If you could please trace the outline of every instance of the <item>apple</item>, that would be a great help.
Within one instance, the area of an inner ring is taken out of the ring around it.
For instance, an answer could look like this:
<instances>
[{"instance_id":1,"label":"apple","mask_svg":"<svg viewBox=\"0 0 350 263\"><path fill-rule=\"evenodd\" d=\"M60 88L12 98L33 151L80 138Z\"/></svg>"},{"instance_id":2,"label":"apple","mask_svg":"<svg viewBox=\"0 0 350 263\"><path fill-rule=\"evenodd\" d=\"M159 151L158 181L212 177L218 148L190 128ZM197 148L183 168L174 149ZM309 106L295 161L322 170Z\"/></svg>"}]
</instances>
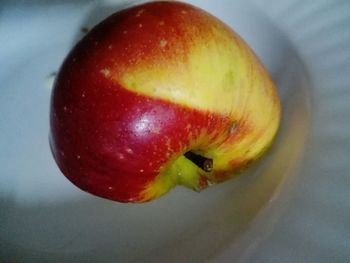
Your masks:
<instances>
[{"instance_id":1,"label":"apple","mask_svg":"<svg viewBox=\"0 0 350 263\"><path fill-rule=\"evenodd\" d=\"M50 126L50 144L55 159L62 172L70 181L83 190L98 196L122 202L143 202L156 199L178 184L198 191L210 185L224 181L238 174L261 156L271 144L278 129L280 118L280 102L275 86L268 73L250 48L239 36L220 20L203 10L189 4L172 1L157 1L144 3L118 12L107 18L90 31L73 49L65 59L56 78L51 99Z\"/></svg>"}]
</instances>

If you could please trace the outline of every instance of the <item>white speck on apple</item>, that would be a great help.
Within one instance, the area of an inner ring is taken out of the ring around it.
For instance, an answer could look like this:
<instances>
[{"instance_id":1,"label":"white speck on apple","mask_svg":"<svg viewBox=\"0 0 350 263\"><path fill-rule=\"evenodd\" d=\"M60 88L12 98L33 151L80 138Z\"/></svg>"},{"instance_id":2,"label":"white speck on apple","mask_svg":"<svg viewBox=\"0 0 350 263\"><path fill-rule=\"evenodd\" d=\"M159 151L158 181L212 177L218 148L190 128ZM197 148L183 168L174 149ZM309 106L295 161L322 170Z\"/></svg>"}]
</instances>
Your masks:
<instances>
[{"instance_id":1,"label":"white speck on apple","mask_svg":"<svg viewBox=\"0 0 350 263\"><path fill-rule=\"evenodd\" d=\"M130 154L133 154L133 150L130 148L126 148L125 151Z\"/></svg>"},{"instance_id":2,"label":"white speck on apple","mask_svg":"<svg viewBox=\"0 0 350 263\"><path fill-rule=\"evenodd\" d=\"M110 45L109 44L108 49L112 49L112 47L114 46Z\"/></svg>"},{"instance_id":3,"label":"white speck on apple","mask_svg":"<svg viewBox=\"0 0 350 263\"><path fill-rule=\"evenodd\" d=\"M144 11L144 9L140 9L140 11L139 9L136 15L136 17L142 16L141 15Z\"/></svg>"},{"instance_id":4,"label":"white speck on apple","mask_svg":"<svg viewBox=\"0 0 350 263\"><path fill-rule=\"evenodd\" d=\"M105 69L101 69L100 71L106 78L109 77L111 72L110 71L108 68L103 68Z\"/></svg>"},{"instance_id":5,"label":"white speck on apple","mask_svg":"<svg viewBox=\"0 0 350 263\"><path fill-rule=\"evenodd\" d=\"M169 152L173 151L172 147L171 146L171 142L169 138L169 137L166 136L165 138L166 140L165 144L166 144L168 151L171 151Z\"/></svg>"},{"instance_id":6,"label":"white speck on apple","mask_svg":"<svg viewBox=\"0 0 350 263\"><path fill-rule=\"evenodd\" d=\"M63 108L64 111L67 111L68 108L65 106Z\"/></svg>"},{"instance_id":7,"label":"white speck on apple","mask_svg":"<svg viewBox=\"0 0 350 263\"><path fill-rule=\"evenodd\" d=\"M144 25L140 24L138 26L139 28L143 28L141 27Z\"/></svg>"},{"instance_id":8,"label":"white speck on apple","mask_svg":"<svg viewBox=\"0 0 350 263\"><path fill-rule=\"evenodd\" d=\"M142 173L144 172L144 169L142 169L138 170Z\"/></svg>"},{"instance_id":9,"label":"white speck on apple","mask_svg":"<svg viewBox=\"0 0 350 263\"><path fill-rule=\"evenodd\" d=\"M60 152L62 156L66 156L65 155L64 151L62 151Z\"/></svg>"},{"instance_id":10,"label":"white speck on apple","mask_svg":"<svg viewBox=\"0 0 350 263\"><path fill-rule=\"evenodd\" d=\"M122 153L118 153L118 158L121 160L125 159L124 155Z\"/></svg>"},{"instance_id":11,"label":"white speck on apple","mask_svg":"<svg viewBox=\"0 0 350 263\"><path fill-rule=\"evenodd\" d=\"M160 41L160 47L163 48L167 45L167 41L163 39Z\"/></svg>"},{"instance_id":12,"label":"white speck on apple","mask_svg":"<svg viewBox=\"0 0 350 263\"><path fill-rule=\"evenodd\" d=\"M84 98L85 98L86 94L85 96L85 93L82 93L81 97Z\"/></svg>"},{"instance_id":13,"label":"white speck on apple","mask_svg":"<svg viewBox=\"0 0 350 263\"><path fill-rule=\"evenodd\" d=\"M187 14L187 11L183 10L180 12L183 14Z\"/></svg>"},{"instance_id":14,"label":"white speck on apple","mask_svg":"<svg viewBox=\"0 0 350 263\"><path fill-rule=\"evenodd\" d=\"M128 32L129 31L125 30L124 29L123 34L127 34Z\"/></svg>"},{"instance_id":15,"label":"white speck on apple","mask_svg":"<svg viewBox=\"0 0 350 263\"><path fill-rule=\"evenodd\" d=\"M79 159L82 157L79 155L77 155L76 158Z\"/></svg>"},{"instance_id":16,"label":"white speck on apple","mask_svg":"<svg viewBox=\"0 0 350 263\"><path fill-rule=\"evenodd\" d=\"M163 26L165 24L164 21L160 21L159 24L161 26Z\"/></svg>"},{"instance_id":17,"label":"white speck on apple","mask_svg":"<svg viewBox=\"0 0 350 263\"><path fill-rule=\"evenodd\" d=\"M114 188L110 186L110 187L107 188L110 190L112 190Z\"/></svg>"},{"instance_id":18,"label":"white speck on apple","mask_svg":"<svg viewBox=\"0 0 350 263\"><path fill-rule=\"evenodd\" d=\"M153 127L149 130L154 134L160 134L160 127Z\"/></svg>"}]
</instances>

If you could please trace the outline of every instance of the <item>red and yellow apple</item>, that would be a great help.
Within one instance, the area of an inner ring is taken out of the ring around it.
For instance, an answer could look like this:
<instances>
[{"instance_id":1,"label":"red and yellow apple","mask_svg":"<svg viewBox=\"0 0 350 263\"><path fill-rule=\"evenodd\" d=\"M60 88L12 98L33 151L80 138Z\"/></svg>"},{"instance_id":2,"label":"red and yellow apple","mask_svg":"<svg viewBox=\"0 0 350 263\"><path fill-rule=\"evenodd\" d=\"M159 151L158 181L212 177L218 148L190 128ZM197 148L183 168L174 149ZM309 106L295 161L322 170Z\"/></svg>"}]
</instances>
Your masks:
<instances>
[{"instance_id":1,"label":"red and yellow apple","mask_svg":"<svg viewBox=\"0 0 350 263\"><path fill-rule=\"evenodd\" d=\"M74 48L66 58L56 79L52 95L50 121L51 128L50 143L54 157L63 174L79 188L98 196L122 202L142 202L152 200L164 194L177 184L198 190L232 177L262 155L272 142L279 125L280 115L280 105L275 86L269 75L247 44L225 24L203 10L188 4L171 1L145 3L117 12L92 29Z\"/></svg>"}]
</instances>

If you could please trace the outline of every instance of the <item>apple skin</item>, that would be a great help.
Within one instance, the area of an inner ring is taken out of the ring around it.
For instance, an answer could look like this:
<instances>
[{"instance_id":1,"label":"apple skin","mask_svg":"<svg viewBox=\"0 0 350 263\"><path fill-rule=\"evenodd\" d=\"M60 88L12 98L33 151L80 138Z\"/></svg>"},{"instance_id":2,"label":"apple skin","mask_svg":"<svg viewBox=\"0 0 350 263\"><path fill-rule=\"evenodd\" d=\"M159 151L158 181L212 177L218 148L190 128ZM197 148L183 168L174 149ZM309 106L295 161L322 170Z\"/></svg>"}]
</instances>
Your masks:
<instances>
[{"instance_id":1,"label":"apple skin","mask_svg":"<svg viewBox=\"0 0 350 263\"><path fill-rule=\"evenodd\" d=\"M117 12L92 29L72 50L64 61L55 82L51 100L50 125L50 144L55 159L62 172L70 181L83 190L98 196L121 202L144 202L158 198L179 183L198 191L212 184L224 181L239 173L260 157L271 144L279 126L280 116L280 104L276 89L268 73L244 41L225 24L203 10L188 4L172 1L146 3ZM207 173L183 155L189 151L213 160L213 170Z\"/></svg>"}]
</instances>

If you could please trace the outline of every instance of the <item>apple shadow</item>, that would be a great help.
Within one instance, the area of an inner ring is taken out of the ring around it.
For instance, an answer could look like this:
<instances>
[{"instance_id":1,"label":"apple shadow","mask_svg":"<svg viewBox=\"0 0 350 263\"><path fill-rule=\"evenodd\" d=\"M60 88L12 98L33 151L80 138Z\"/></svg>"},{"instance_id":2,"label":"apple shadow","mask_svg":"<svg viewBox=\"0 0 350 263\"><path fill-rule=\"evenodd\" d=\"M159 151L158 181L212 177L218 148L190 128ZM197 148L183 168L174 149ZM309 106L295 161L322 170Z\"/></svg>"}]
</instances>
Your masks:
<instances>
[{"instance_id":1,"label":"apple shadow","mask_svg":"<svg viewBox=\"0 0 350 263\"><path fill-rule=\"evenodd\" d=\"M279 211L274 213L270 203L285 179L293 176L300 161L308 127L308 91L311 85L301 59L278 29L268 24L270 34L277 34L281 40L279 63L270 69L279 88L282 99L282 119L281 128L275 143L265 157L245 173L230 181L208 188L199 194L182 187L177 187L162 198L145 204L122 204L95 197L81 191L69 183L54 164L46 136L40 143L43 147L43 159L38 162L50 163L50 174L42 172L42 178L49 175L58 179L51 182L58 182L55 190L62 195L62 200L52 200L44 194L41 200L35 202L27 201L10 194L0 199L0 260L7 262L161 262L203 262L229 249L233 258L238 258L252 239L240 239L258 218L262 218L262 227L277 219ZM130 1L118 1L113 4L109 2L93 2L93 6L77 29L72 41L72 47L86 34L86 30L90 29L104 18L118 10L130 5ZM254 233L260 237L267 234L263 228ZM263 60L266 55L261 48L260 54ZM48 4L48 1L36 1L41 4ZM12 173L1 176L12 177ZM42 185L38 184L38 191Z\"/></svg>"}]
</instances>

